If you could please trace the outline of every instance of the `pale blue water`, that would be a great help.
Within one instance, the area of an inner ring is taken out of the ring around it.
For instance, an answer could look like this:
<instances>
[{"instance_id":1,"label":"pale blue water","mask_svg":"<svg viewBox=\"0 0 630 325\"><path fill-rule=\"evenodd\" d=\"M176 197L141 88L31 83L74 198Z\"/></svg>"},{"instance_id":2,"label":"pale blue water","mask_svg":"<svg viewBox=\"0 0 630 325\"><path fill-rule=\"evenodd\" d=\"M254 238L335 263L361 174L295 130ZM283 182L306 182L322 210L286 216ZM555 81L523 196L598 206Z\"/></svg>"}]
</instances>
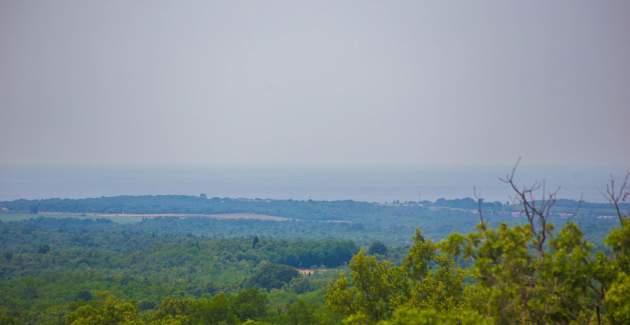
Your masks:
<instances>
[{"instance_id":1,"label":"pale blue water","mask_svg":"<svg viewBox=\"0 0 630 325\"><path fill-rule=\"evenodd\" d=\"M0 168L0 200L44 198L56 197L69 198L108 196L126 194L130 195L153 194L179 194L196 195L204 193L211 197L239 197L256 198L338 200L349 199L381 202L397 200L434 200L438 198L459 198L471 196L473 185L488 200L505 201L509 199L509 188L498 180L511 167L423 168L304 169L219 169L182 167L154 168L71 168L49 167L44 168L5 166ZM588 201L603 201L602 191L611 172L621 175L622 170L599 167L544 167L528 168L524 166L519 170L518 179L524 183L532 181L535 177L546 179L550 188L561 185L560 197L577 199L581 196Z\"/></svg>"}]
</instances>

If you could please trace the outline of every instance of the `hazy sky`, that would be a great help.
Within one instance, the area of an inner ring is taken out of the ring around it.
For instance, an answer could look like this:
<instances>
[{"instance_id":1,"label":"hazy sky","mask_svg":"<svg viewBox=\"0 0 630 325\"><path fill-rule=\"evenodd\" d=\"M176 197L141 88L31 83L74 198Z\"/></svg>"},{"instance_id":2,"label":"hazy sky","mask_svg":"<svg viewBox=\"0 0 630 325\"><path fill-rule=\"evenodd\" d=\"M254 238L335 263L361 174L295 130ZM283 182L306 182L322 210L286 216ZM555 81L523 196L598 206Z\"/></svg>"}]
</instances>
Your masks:
<instances>
[{"instance_id":1,"label":"hazy sky","mask_svg":"<svg viewBox=\"0 0 630 325\"><path fill-rule=\"evenodd\" d=\"M0 0L0 162L12 164L105 165L192 164L212 166L245 166L474 165L510 163L521 154L528 163L555 164L627 164L630 158L630 1L310 1L46 1Z\"/></svg>"}]
</instances>

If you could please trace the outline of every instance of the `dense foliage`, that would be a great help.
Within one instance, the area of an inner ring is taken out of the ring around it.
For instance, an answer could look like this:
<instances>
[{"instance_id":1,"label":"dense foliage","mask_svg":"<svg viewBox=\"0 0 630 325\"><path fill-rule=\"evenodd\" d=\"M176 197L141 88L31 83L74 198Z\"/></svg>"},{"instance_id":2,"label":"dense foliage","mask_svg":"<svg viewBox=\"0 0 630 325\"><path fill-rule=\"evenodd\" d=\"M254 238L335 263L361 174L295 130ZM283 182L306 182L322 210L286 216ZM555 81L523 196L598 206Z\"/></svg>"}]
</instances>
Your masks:
<instances>
[{"instance_id":1,"label":"dense foliage","mask_svg":"<svg viewBox=\"0 0 630 325\"><path fill-rule=\"evenodd\" d=\"M136 223L118 223L102 218L37 217L36 213L23 220L0 223L0 324L380 324L592 324L630 324L630 222L625 218L594 218L611 212L596 205L568 218L565 207L544 216L557 218L558 230L550 223L511 217L514 213L500 204L492 204L480 222L467 199L450 203L439 201L429 206L414 204L385 205L367 204L366 217L351 216L337 220L316 218L286 221L232 220L168 217L148 218ZM397 246L402 240L380 240L389 236L401 236L422 219L425 212L433 223L431 237L417 229L409 245ZM380 215L383 211L396 214L388 217ZM332 238L354 238L362 249L353 241ZM383 209L373 215L370 209ZM478 224L469 229L461 225Z\"/></svg>"},{"instance_id":2,"label":"dense foliage","mask_svg":"<svg viewBox=\"0 0 630 325\"><path fill-rule=\"evenodd\" d=\"M565 324L630 324L630 222L624 222L620 227L613 230L605 240L610 250L607 254L592 251L594 245L585 240L582 232L575 224L567 223L541 252L536 249L536 238L529 226L524 226L488 228L482 223L476 232L465 235L455 233L437 243L423 237L418 229L408 254L399 266L368 255L362 250L350 261L350 277L343 275L331 286L326 298L328 306L345 317L344 322L351 324L511 324L515 323L530 324L560 323Z\"/></svg>"},{"instance_id":3,"label":"dense foliage","mask_svg":"<svg viewBox=\"0 0 630 325\"><path fill-rule=\"evenodd\" d=\"M28 323L39 323L56 313L55 308L65 308L74 303L93 300L98 291L108 291L121 298L133 299L144 306L156 305L168 296L191 297L211 296L221 292L235 292L244 288L254 287L271 289L285 287L285 292L306 293L322 288L327 275L304 278L297 276L296 267L320 267L333 268L346 263L358 249L353 242L340 240L297 241L260 238L211 239L180 234L155 234L134 230L134 225L122 225L104 219L94 220L38 218L16 222L0 222L0 306L12 313Z\"/></svg>"},{"instance_id":4,"label":"dense foliage","mask_svg":"<svg viewBox=\"0 0 630 325\"><path fill-rule=\"evenodd\" d=\"M322 283L313 284L290 266L271 262L263 248L269 246L275 253L278 245L295 246L300 250L319 247L316 242L279 242L266 239L216 240L176 236L154 242L151 236L132 234L123 243L124 233L106 231L109 221L41 220L2 225L2 234L16 237L26 234L60 236L42 251L34 236L12 242L12 252L4 251L0 320L5 324L39 323L58 324L336 324L501 324L524 323L627 324L630 320L630 221L614 229L606 237L606 251L596 251L576 224L567 223L550 240L542 252L537 250L533 233L527 225L490 227L481 222L476 231L465 235L454 233L444 240L434 242L417 231L405 257L398 263L380 259L385 255L369 255L363 248L349 262L349 276L343 274L329 285L324 300ZM203 273L193 274L186 282L174 281L186 273L178 273L180 265L190 273L195 256L223 261L211 267L224 267L230 274L223 277L241 277L231 286L218 286L192 281L197 277L204 278ZM49 224L43 230L31 227L38 223L66 223L65 228L87 233L95 241L71 247L64 231L56 230ZM156 254L153 244L166 256L152 257L146 265L132 251L139 249L145 254ZM91 253L105 261L94 266L107 270L105 264L111 264L110 273L102 271L101 280L90 259ZM149 264L161 267L159 283L154 283ZM131 256L119 264L115 252ZM109 236L100 243L98 231ZM80 255L80 245L92 248ZM69 244L67 252L60 251L59 245ZM139 266L144 278L133 272ZM260 263L242 264L250 259ZM375 243L374 247L380 250L382 243ZM239 268L229 268L233 261ZM115 295L97 290L111 290ZM325 248L332 243L320 242Z\"/></svg>"}]
</instances>

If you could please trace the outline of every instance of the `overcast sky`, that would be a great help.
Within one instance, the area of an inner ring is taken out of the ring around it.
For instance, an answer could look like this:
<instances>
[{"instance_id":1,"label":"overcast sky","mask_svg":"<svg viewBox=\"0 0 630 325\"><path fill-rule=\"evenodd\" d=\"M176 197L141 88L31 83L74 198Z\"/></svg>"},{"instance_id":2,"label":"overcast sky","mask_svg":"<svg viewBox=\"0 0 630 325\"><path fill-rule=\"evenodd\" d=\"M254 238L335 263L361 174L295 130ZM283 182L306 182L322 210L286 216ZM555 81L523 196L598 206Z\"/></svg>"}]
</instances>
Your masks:
<instances>
[{"instance_id":1,"label":"overcast sky","mask_svg":"<svg viewBox=\"0 0 630 325\"><path fill-rule=\"evenodd\" d=\"M528 163L622 165L630 162L630 1L310 1L46 1L0 0L0 162L12 164L132 165L187 164L210 166L398 166L503 164L523 155Z\"/></svg>"}]
</instances>

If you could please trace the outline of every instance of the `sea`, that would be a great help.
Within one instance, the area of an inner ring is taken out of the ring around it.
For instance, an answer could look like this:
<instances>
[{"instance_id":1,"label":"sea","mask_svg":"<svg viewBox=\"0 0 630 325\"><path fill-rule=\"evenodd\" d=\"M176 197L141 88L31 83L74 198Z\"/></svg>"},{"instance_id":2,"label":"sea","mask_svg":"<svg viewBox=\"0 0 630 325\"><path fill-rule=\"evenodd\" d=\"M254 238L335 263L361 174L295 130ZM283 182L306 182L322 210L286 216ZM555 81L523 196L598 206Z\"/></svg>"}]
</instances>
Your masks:
<instances>
[{"instance_id":1,"label":"sea","mask_svg":"<svg viewBox=\"0 0 630 325\"><path fill-rule=\"evenodd\" d=\"M473 189L487 201L509 202L513 199L511 189L499 179L510 171L511 166L419 167L268 168L243 168L188 166L83 167L79 166L12 166L0 166L0 201L20 199L67 198L79 198L124 195L157 195L164 194L197 195L203 194L213 197L313 200L354 200L387 203L397 201L416 201L473 197ZM526 185L544 181L548 191L559 190L557 197L595 202L605 202L603 194L610 176L623 176L623 169L598 166L523 166L517 170L516 179L519 184Z\"/></svg>"}]
</instances>

